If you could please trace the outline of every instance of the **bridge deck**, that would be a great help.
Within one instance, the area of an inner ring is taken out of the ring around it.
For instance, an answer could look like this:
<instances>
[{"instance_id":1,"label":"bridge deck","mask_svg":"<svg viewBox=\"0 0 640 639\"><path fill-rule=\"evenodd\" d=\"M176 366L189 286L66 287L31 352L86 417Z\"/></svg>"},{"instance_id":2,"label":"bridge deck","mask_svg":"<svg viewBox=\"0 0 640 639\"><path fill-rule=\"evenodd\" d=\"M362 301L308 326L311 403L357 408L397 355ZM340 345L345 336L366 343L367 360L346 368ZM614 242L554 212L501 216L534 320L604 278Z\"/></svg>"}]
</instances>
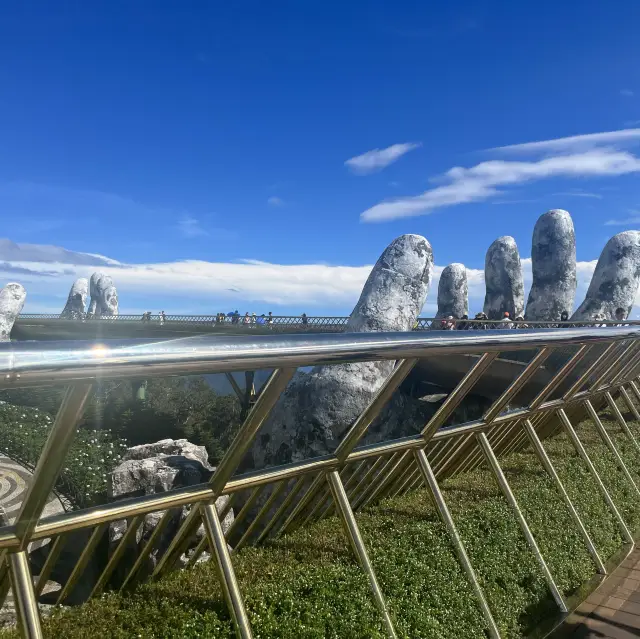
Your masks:
<instances>
[{"instance_id":1,"label":"bridge deck","mask_svg":"<svg viewBox=\"0 0 640 639\"><path fill-rule=\"evenodd\" d=\"M602 586L592 593L551 637L555 639L637 639L640 635L640 548L636 547L620 566L603 582Z\"/></svg>"}]
</instances>

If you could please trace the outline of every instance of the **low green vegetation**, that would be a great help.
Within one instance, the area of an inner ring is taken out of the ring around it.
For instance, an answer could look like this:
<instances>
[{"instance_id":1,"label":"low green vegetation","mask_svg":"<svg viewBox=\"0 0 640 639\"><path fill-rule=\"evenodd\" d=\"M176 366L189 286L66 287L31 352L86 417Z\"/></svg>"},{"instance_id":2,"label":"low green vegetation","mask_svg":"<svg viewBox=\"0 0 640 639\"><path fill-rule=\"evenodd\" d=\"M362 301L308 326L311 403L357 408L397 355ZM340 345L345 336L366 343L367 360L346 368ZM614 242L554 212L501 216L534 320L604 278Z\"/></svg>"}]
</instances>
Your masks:
<instances>
[{"instance_id":1,"label":"low green vegetation","mask_svg":"<svg viewBox=\"0 0 640 639\"><path fill-rule=\"evenodd\" d=\"M244 548L233 560L256 638L365 638L386 636L364 575L354 559L338 521L332 517L259 548ZM356 515L360 527L399 636L413 639L417 637L460 638L484 637L484 621L446 534L425 489L383 502ZM487 469L481 468L442 482L443 491L503 637L525 637L558 612L540 569L494 479ZM78 608L56 611L44 622L46 637L84 638L98 633L104 638L224 638L236 636L221 596L214 564L208 562L139 587L127 596L109 593ZM550 570L565 597L573 596L581 585L595 574L595 567L561 499L533 453L527 450L500 461ZM603 560L612 556L622 545L622 536L595 483L563 434L544 443ZM587 420L576 427L580 437L631 530L640 528L640 501ZM640 455L609 415L605 415L607 428L634 477L640 481Z\"/></svg>"}]
</instances>

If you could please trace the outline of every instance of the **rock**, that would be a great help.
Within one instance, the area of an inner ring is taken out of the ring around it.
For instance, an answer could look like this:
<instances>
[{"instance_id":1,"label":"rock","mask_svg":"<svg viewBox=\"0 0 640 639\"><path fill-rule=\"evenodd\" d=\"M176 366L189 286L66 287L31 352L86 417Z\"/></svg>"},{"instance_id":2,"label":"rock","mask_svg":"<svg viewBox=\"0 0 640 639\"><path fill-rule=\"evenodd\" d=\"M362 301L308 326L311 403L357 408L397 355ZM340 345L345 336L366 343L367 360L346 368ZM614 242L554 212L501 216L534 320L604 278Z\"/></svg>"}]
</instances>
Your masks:
<instances>
[{"instance_id":1,"label":"rock","mask_svg":"<svg viewBox=\"0 0 640 639\"><path fill-rule=\"evenodd\" d=\"M468 314L468 286L466 269L464 265L459 263L453 263L444 268L440 277L438 288L438 307L436 318L453 316L454 318L459 319Z\"/></svg>"},{"instance_id":2,"label":"rock","mask_svg":"<svg viewBox=\"0 0 640 639\"><path fill-rule=\"evenodd\" d=\"M68 299L60 317L62 318L77 319L83 318L86 306L89 289L89 281L85 278L78 278L72 286L68 296Z\"/></svg>"},{"instance_id":3,"label":"rock","mask_svg":"<svg viewBox=\"0 0 640 639\"><path fill-rule=\"evenodd\" d=\"M142 495L156 494L178 488L207 482L215 470L208 462L208 455L205 447L192 444L185 439L174 440L166 439L155 443L135 446L127 450L122 461L111 473L108 488L108 496L113 500ZM114 575L114 582L121 582L165 512L159 511L147 515ZM151 571L188 514L189 507L176 508L143 570ZM109 541L110 553L114 550L127 529L127 521L118 521L109 525ZM221 525L226 532L233 521L233 510L230 510ZM191 549L197 544L205 533L202 524L192 541ZM216 507L220 513L228 501L227 495L216 499ZM184 554L180 563L187 563Z\"/></svg>"},{"instance_id":4,"label":"rock","mask_svg":"<svg viewBox=\"0 0 640 639\"><path fill-rule=\"evenodd\" d=\"M570 215L567 211L556 209L547 212L539 218L534 228L532 244L532 266L533 280L526 307L525 320L555 322L560 320L563 310L570 314L573 310L577 283L576 272L576 244L574 226Z\"/></svg>"},{"instance_id":5,"label":"rock","mask_svg":"<svg viewBox=\"0 0 640 639\"><path fill-rule=\"evenodd\" d=\"M571 320L592 320L597 313L603 314L606 320L614 320L616 308L624 308L627 317L633 306L640 282L640 231L626 231L616 235L609 240L603 250L598 261L584 301L573 315Z\"/></svg>"},{"instance_id":6,"label":"rock","mask_svg":"<svg viewBox=\"0 0 640 639\"><path fill-rule=\"evenodd\" d=\"M22 310L26 299L26 292L23 286L17 283L8 283L0 292L0 342L6 341L10 341L10 336L15 320Z\"/></svg>"},{"instance_id":7,"label":"rock","mask_svg":"<svg viewBox=\"0 0 640 639\"><path fill-rule=\"evenodd\" d=\"M300 372L295 375L260 431L252 449L247 465L257 468L290 462L333 452L347 429L367 405L393 369L394 361L381 361L315 367L308 373ZM347 324L346 332L395 331L407 331L412 329L424 303L430 284L433 261L432 250L426 239L417 235L404 235L393 241L383 253L372 270Z\"/></svg>"},{"instance_id":8,"label":"rock","mask_svg":"<svg viewBox=\"0 0 640 639\"><path fill-rule=\"evenodd\" d=\"M111 316L118 316L118 301L117 292L111 277L99 272L95 272L91 277L89 286L91 298L89 309L87 315L92 317Z\"/></svg>"},{"instance_id":9,"label":"rock","mask_svg":"<svg viewBox=\"0 0 640 639\"><path fill-rule=\"evenodd\" d=\"M485 276L486 292L483 310L490 320L498 320L503 318L505 312L509 312L512 319L522 314L524 306L524 287L520 257L515 240L509 236L503 236L493 242L486 253L485 264Z\"/></svg>"}]
</instances>

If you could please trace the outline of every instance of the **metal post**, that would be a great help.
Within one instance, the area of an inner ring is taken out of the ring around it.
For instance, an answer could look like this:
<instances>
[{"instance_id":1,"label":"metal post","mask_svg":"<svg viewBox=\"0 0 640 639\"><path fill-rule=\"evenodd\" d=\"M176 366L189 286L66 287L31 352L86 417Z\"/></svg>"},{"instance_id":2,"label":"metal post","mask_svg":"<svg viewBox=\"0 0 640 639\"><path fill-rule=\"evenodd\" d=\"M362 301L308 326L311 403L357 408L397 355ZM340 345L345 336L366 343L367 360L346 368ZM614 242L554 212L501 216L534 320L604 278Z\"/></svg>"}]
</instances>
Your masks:
<instances>
[{"instance_id":1,"label":"metal post","mask_svg":"<svg viewBox=\"0 0 640 639\"><path fill-rule=\"evenodd\" d=\"M625 434L630 440L635 447L636 451L640 452L640 446L634 436L621 413L612 396L609 392L605 392L605 398L618 423Z\"/></svg>"},{"instance_id":2,"label":"metal post","mask_svg":"<svg viewBox=\"0 0 640 639\"><path fill-rule=\"evenodd\" d=\"M391 639L396 639L396 634L385 601L369 558L350 504L338 472L334 470L326 475L346 534L354 552L367 576L377 606L382 616L388 635Z\"/></svg>"},{"instance_id":3,"label":"metal post","mask_svg":"<svg viewBox=\"0 0 640 639\"><path fill-rule=\"evenodd\" d=\"M417 463L425 483L429 489L441 519L444 523L457 556L463 568L478 601L488 627L490 636L494 639L500 639L500 634L474 570L469 559L452 517L428 460L423 450L419 449L414 452Z\"/></svg>"},{"instance_id":4,"label":"metal post","mask_svg":"<svg viewBox=\"0 0 640 639\"><path fill-rule=\"evenodd\" d=\"M636 421L640 422L640 413L635 405L632 400L627 390L624 386L620 386L619 390L623 398L629 409L632 413Z\"/></svg>"},{"instance_id":5,"label":"metal post","mask_svg":"<svg viewBox=\"0 0 640 639\"><path fill-rule=\"evenodd\" d=\"M233 567L222 527L215 505L205 504L202 508L204 523L210 546L214 552L219 572L220 582L227 605L235 626L237 635L243 639L251 639L253 635L251 629L246 610Z\"/></svg>"},{"instance_id":6,"label":"metal post","mask_svg":"<svg viewBox=\"0 0 640 639\"><path fill-rule=\"evenodd\" d=\"M560 592L549 570L523 514L520 509L516 499L506 479L485 433L478 433L476 437L479 443L504 495L512 509L516 517L527 542L544 574L545 579L553 597L561 612L567 612L568 609Z\"/></svg>"},{"instance_id":7,"label":"metal post","mask_svg":"<svg viewBox=\"0 0 640 639\"><path fill-rule=\"evenodd\" d=\"M622 533L625 542L632 544L634 543L634 539L622 517L614 503L592 462L577 435L568 417L563 409L558 409L558 413L564 428L576 451L588 468L598 487L605 501L615 518Z\"/></svg>"},{"instance_id":8,"label":"metal post","mask_svg":"<svg viewBox=\"0 0 640 639\"><path fill-rule=\"evenodd\" d=\"M33 477L15 522L16 534L20 539L19 550L25 550L30 542L31 536L65 461L66 456L75 434L76 426L83 412L85 404L93 386L87 383L80 383L68 387L57 414L53 427L41 452L38 461Z\"/></svg>"},{"instance_id":9,"label":"metal post","mask_svg":"<svg viewBox=\"0 0 640 639\"><path fill-rule=\"evenodd\" d=\"M635 491L640 495L640 490L625 464L615 445L606 430L593 406L589 400L585 400L585 404L591 419L596 427L601 438L616 460L619 467Z\"/></svg>"},{"instance_id":10,"label":"metal post","mask_svg":"<svg viewBox=\"0 0 640 639\"><path fill-rule=\"evenodd\" d=\"M595 563L598 573L602 574L606 574L606 568L600 556L569 496L562 482L544 448L530 420L525 420L523 424L524 429L535 451L545 470L555 485L581 535L589 553Z\"/></svg>"},{"instance_id":11,"label":"metal post","mask_svg":"<svg viewBox=\"0 0 640 639\"><path fill-rule=\"evenodd\" d=\"M43 635L39 610L34 590L27 552L23 550L18 552L8 554L9 570L13 595L21 633L25 639L42 639Z\"/></svg>"}]
</instances>

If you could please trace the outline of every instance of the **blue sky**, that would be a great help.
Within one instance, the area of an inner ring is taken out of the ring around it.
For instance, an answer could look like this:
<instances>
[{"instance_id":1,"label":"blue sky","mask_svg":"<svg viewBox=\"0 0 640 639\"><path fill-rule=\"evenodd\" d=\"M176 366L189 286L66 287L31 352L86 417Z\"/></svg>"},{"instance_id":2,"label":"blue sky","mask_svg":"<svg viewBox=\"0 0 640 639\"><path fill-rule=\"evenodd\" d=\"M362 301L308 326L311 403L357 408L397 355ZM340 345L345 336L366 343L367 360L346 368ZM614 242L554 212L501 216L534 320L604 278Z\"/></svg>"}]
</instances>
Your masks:
<instances>
[{"instance_id":1,"label":"blue sky","mask_svg":"<svg viewBox=\"0 0 640 639\"><path fill-rule=\"evenodd\" d=\"M420 233L431 241L437 266L463 261L470 270L473 300L483 297L481 275L486 248L499 235L514 235L524 259L530 255L531 232L538 216L551 208L565 208L574 216L583 287L606 240L616 232L640 227L640 37L640 4L634 0L605 3L568 0L562 3L454 2L118 2L64 3L26 2L4 9L0 30L0 235L20 245L3 259L2 279L23 281L28 293L26 311L53 310L61 307L75 275L90 275L93 266L73 252L98 254L113 260L122 311L214 312L237 307L251 311L342 313L349 312L370 266L389 242L402 233ZM53 245L71 252L62 260L39 245ZM557 139L563 141L524 148L523 144Z\"/></svg>"}]
</instances>

